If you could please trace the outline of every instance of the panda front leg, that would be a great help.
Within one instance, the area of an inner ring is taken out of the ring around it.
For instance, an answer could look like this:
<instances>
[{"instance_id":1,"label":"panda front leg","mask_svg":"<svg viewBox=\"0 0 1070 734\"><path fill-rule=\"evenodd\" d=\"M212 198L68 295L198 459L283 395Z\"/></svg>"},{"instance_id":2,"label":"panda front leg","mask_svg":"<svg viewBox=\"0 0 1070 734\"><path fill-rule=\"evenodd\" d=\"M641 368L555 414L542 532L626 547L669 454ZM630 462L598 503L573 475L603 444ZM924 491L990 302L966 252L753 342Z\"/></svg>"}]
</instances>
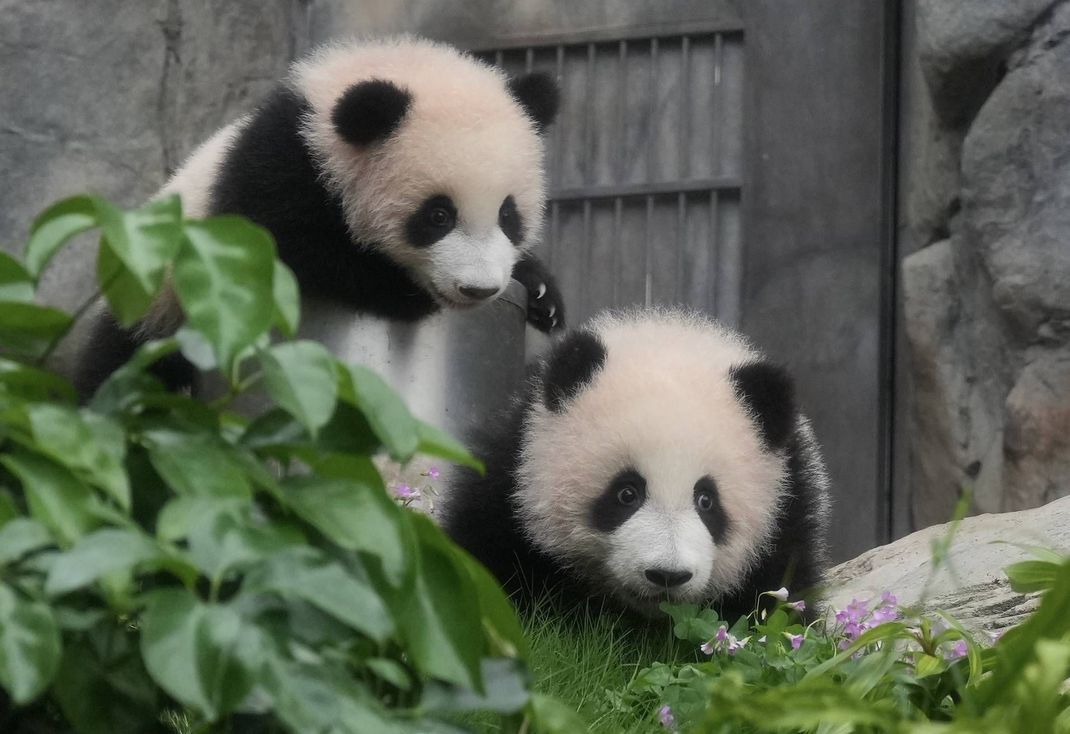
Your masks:
<instances>
[{"instance_id":1,"label":"panda front leg","mask_svg":"<svg viewBox=\"0 0 1070 734\"><path fill-rule=\"evenodd\" d=\"M525 286L528 292L527 320L536 328L547 333L552 333L565 328L565 312L561 294L555 280L541 261L531 253L525 253L514 267L513 278Z\"/></svg>"}]
</instances>

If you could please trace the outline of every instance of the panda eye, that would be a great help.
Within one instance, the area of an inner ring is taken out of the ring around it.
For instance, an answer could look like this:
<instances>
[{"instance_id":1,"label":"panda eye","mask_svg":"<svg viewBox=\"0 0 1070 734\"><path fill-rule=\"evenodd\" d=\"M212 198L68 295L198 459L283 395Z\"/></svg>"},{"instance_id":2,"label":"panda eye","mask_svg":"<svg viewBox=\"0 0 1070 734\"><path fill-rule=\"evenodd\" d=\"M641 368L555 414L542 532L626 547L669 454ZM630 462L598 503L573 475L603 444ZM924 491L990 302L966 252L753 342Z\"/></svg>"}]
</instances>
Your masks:
<instances>
[{"instance_id":1,"label":"panda eye","mask_svg":"<svg viewBox=\"0 0 1070 734\"><path fill-rule=\"evenodd\" d=\"M616 496L617 500L621 505L630 507L635 505L639 499L639 493L633 486L625 486L618 490Z\"/></svg>"},{"instance_id":2,"label":"panda eye","mask_svg":"<svg viewBox=\"0 0 1070 734\"><path fill-rule=\"evenodd\" d=\"M446 209L442 207L435 207L430 210L428 214L428 220L430 224L436 227L445 227L451 224L452 214Z\"/></svg>"},{"instance_id":3,"label":"panda eye","mask_svg":"<svg viewBox=\"0 0 1070 734\"><path fill-rule=\"evenodd\" d=\"M696 495L695 500L695 504L699 511L708 512L712 510L714 506L714 501L711 494L703 492Z\"/></svg>"}]
</instances>

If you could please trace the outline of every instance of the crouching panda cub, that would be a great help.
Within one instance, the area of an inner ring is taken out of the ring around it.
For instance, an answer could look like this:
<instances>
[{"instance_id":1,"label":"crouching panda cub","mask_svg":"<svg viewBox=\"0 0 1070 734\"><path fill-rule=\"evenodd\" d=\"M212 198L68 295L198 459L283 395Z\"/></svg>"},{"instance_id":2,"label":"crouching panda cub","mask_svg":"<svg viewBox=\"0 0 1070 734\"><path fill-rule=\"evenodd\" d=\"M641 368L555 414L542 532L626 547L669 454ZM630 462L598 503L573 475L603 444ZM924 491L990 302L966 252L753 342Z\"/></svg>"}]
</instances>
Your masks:
<instances>
[{"instance_id":1,"label":"crouching panda cub","mask_svg":"<svg viewBox=\"0 0 1070 734\"><path fill-rule=\"evenodd\" d=\"M660 601L714 603L727 618L751 611L760 592L785 586L801 592L817 585L825 565L824 535L828 508L826 472L809 421L796 410L791 379L739 335L700 315L673 310L639 310L601 315L561 340L533 371L523 394L475 451L486 463L486 475L460 472L445 492L444 526L453 539L484 563L513 594L526 602L554 591L568 600L607 599L644 614L654 614Z\"/></svg>"},{"instance_id":2,"label":"crouching panda cub","mask_svg":"<svg viewBox=\"0 0 1070 734\"><path fill-rule=\"evenodd\" d=\"M512 275L529 289L528 321L545 332L562 327L565 314L552 277L530 252L542 220L545 200L543 132L556 116L559 89L550 77L536 73L514 78L450 46L408 37L328 46L295 63L289 76L255 111L223 128L196 150L159 193L182 195L186 217L240 214L267 228L275 238L280 258L293 270L305 293L339 301L356 310L400 321L415 321L443 308L465 308L487 302L505 290ZM79 391L86 395L127 359L138 343L175 332L183 315L174 294L168 291L133 330L122 330L109 315L101 314L80 360ZM160 376L176 388L188 378L177 363L173 373Z\"/></svg>"}]
</instances>

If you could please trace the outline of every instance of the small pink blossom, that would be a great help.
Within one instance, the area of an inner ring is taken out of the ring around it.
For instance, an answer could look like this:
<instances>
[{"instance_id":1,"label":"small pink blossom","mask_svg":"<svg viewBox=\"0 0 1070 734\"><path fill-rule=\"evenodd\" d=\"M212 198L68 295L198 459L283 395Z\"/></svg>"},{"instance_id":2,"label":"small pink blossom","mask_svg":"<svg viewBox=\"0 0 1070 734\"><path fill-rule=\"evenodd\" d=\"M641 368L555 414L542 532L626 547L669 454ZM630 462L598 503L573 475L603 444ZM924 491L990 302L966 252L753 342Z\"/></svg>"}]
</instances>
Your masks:
<instances>
[{"instance_id":1,"label":"small pink blossom","mask_svg":"<svg viewBox=\"0 0 1070 734\"><path fill-rule=\"evenodd\" d=\"M780 601L785 602L788 600L789 593L785 586L778 589L767 593Z\"/></svg>"},{"instance_id":2,"label":"small pink blossom","mask_svg":"<svg viewBox=\"0 0 1070 734\"><path fill-rule=\"evenodd\" d=\"M397 483L394 487L394 492L397 497L406 500L411 499L417 496L417 491L407 484L403 483Z\"/></svg>"},{"instance_id":3,"label":"small pink blossom","mask_svg":"<svg viewBox=\"0 0 1070 734\"><path fill-rule=\"evenodd\" d=\"M746 637L738 640L730 635L729 638L729 643L727 647L727 651L730 656L734 656L738 650L743 648L748 642L750 638Z\"/></svg>"},{"instance_id":4,"label":"small pink blossom","mask_svg":"<svg viewBox=\"0 0 1070 734\"><path fill-rule=\"evenodd\" d=\"M805 636L801 634L796 635L792 634L787 635L793 650L798 650L801 646L804 640Z\"/></svg>"},{"instance_id":5,"label":"small pink blossom","mask_svg":"<svg viewBox=\"0 0 1070 734\"><path fill-rule=\"evenodd\" d=\"M674 729L676 722L670 706L664 705L659 711L658 716L660 724L667 729Z\"/></svg>"},{"instance_id":6,"label":"small pink blossom","mask_svg":"<svg viewBox=\"0 0 1070 734\"><path fill-rule=\"evenodd\" d=\"M432 466L426 471L425 475L432 479L438 479L440 476L440 470L436 466Z\"/></svg>"},{"instance_id":7,"label":"small pink blossom","mask_svg":"<svg viewBox=\"0 0 1070 734\"><path fill-rule=\"evenodd\" d=\"M704 654L711 657L714 653L716 648L712 642L704 642L700 647L700 651Z\"/></svg>"},{"instance_id":8,"label":"small pink blossom","mask_svg":"<svg viewBox=\"0 0 1070 734\"><path fill-rule=\"evenodd\" d=\"M789 602L786 606L792 609L797 612L801 613L806 610L806 605L804 600L798 600L793 602Z\"/></svg>"},{"instance_id":9,"label":"small pink blossom","mask_svg":"<svg viewBox=\"0 0 1070 734\"><path fill-rule=\"evenodd\" d=\"M965 640L957 640L952 645L950 649L944 653L945 659L952 661L964 657L968 654L968 648Z\"/></svg>"},{"instance_id":10,"label":"small pink blossom","mask_svg":"<svg viewBox=\"0 0 1070 734\"><path fill-rule=\"evenodd\" d=\"M728 637L727 627L724 625L720 625L715 635L715 641L719 643L723 643Z\"/></svg>"}]
</instances>

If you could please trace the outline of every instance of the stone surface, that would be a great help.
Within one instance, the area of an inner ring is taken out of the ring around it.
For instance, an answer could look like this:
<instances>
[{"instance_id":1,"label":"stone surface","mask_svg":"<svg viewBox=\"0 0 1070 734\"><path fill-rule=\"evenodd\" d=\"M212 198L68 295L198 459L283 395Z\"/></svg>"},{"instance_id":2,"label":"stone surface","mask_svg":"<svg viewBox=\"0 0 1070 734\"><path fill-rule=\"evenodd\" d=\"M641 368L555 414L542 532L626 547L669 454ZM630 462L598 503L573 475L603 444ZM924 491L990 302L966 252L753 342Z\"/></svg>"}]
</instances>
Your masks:
<instances>
[{"instance_id":1,"label":"stone surface","mask_svg":"<svg viewBox=\"0 0 1070 734\"><path fill-rule=\"evenodd\" d=\"M873 549L832 569L827 577L826 603L837 609L843 608L854 598L865 600L877 598L885 590L896 595L901 605L919 607L928 613L944 610L977 634L995 632L1020 622L1036 605L1035 597L1018 594L1012 590L1002 569L1011 564L1034 557L1032 553L1018 545L1037 546L1070 555L1070 500L1070 496L1040 508L1021 512L983 515L964 519L955 533L946 562L934 570L932 544L948 535L949 525L932 526L890 544Z\"/></svg>"},{"instance_id":2,"label":"stone surface","mask_svg":"<svg viewBox=\"0 0 1070 734\"><path fill-rule=\"evenodd\" d=\"M89 190L129 207L147 199L190 151L214 129L251 108L283 74L292 56L305 46L306 26L303 0L241 0L218 4L207 0L101 0L95 3L0 1L0 117L0 246L12 252L23 244L34 216L55 199ZM71 310L92 296L95 241L84 237L58 257L45 276L41 290L45 300ZM60 369L70 354L61 350L57 356Z\"/></svg>"},{"instance_id":3,"label":"stone surface","mask_svg":"<svg viewBox=\"0 0 1070 734\"><path fill-rule=\"evenodd\" d=\"M937 111L946 124L956 127L969 121L992 88L998 83L1006 57L1028 37L1031 27L1059 0L917 0L918 48L924 74L930 86Z\"/></svg>"},{"instance_id":4,"label":"stone surface","mask_svg":"<svg viewBox=\"0 0 1070 734\"><path fill-rule=\"evenodd\" d=\"M1068 366L1070 359L1070 1L960 2L917 0L917 58L928 83L929 100L907 97L908 169L900 184L906 188L904 253L923 247L904 259L902 271L903 327L910 358L910 425L905 432L910 446L909 502L915 527L946 520L959 490L972 487L975 512L1031 508L1070 492L1070 442L1067 438ZM986 86L983 70L998 68L998 75ZM955 155L956 177L949 176L948 154ZM930 245L925 239L947 231L948 238ZM918 161L930 153L938 162ZM926 147L924 140L946 143Z\"/></svg>"}]
</instances>

